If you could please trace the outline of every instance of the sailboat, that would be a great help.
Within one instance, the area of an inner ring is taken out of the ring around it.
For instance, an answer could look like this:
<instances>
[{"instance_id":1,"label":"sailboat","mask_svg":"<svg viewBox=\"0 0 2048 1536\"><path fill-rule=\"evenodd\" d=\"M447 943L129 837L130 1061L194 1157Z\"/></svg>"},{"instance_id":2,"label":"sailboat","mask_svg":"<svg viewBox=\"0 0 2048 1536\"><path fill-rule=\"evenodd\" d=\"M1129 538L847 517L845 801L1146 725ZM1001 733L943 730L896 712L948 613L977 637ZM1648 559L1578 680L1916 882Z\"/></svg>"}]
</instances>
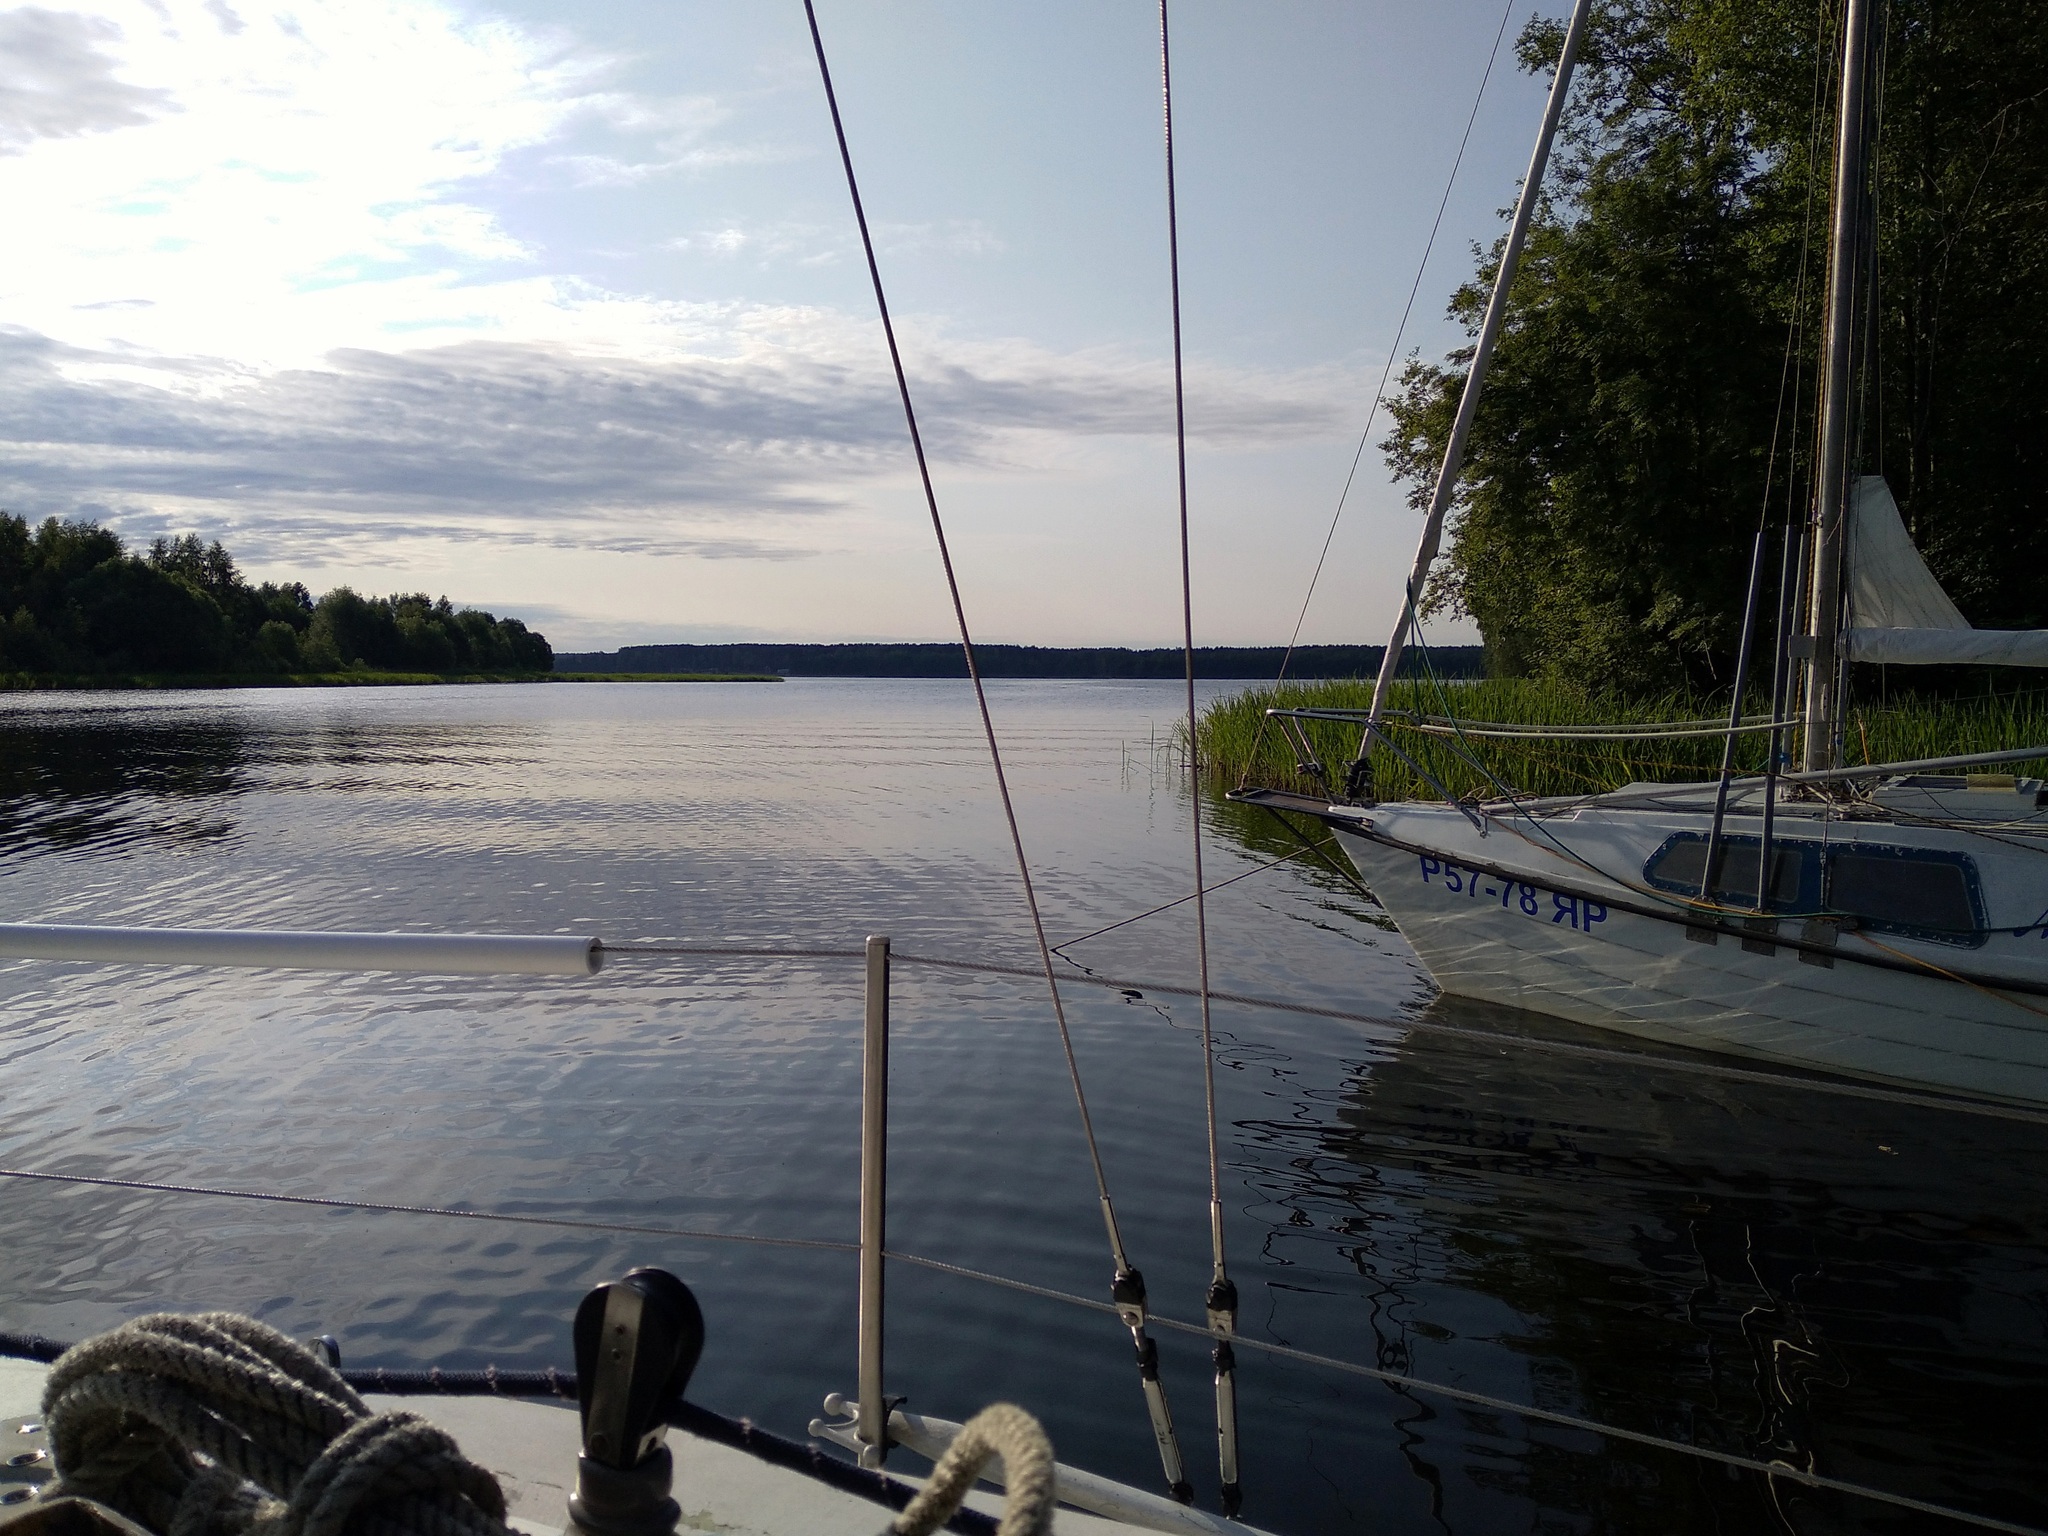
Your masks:
<instances>
[{"instance_id":1,"label":"sailboat","mask_svg":"<svg viewBox=\"0 0 2048 1536\"><path fill-rule=\"evenodd\" d=\"M1269 710L1308 763L1304 719L1344 720L1362 727L1358 754L1341 794L1241 788L1235 799L1324 821L1443 990L1674 1044L1963 1094L2048 1103L2048 785L2001 770L2048 756L2048 746L1849 767L1839 747L1848 662L2048 666L2048 632L1972 629L1914 547L1884 480L1853 473L1853 388L1858 284L1867 269L1871 0L1848 0L1843 20L1818 473L1808 525L1787 535L1770 716L1751 722L1739 714L1762 588L1764 537L1758 534L1720 777L1701 783L1636 783L1602 794L1531 799L1506 790L1478 800L1375 802L1368 777L1376 746L1417 765L1386 730L1390 688L1415 621L1592 5L1576 4L1396 623L1368 710ZM1740 780L1729 771L1738 732L1769 735L1766 772ZM1449 723L1451 734L1556 736L1556 731ZM1790 621L1804 588L1803 634ZM1700 734L1695 726L1639 734Z\"/></svg>"}]
</instances>

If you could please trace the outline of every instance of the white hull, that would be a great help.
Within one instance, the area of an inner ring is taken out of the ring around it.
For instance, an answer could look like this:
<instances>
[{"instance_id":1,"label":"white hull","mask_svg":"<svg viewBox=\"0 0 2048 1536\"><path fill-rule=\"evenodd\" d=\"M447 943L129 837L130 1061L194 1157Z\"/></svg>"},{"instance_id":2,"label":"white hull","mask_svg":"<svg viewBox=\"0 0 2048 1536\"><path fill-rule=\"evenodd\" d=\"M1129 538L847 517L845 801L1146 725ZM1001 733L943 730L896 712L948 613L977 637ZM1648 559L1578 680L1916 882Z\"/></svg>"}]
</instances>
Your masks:
<instances>
[{"instance_id":1,"label":"white hull","mask_svg":"<svg viewBox=\"0 0 2048 1536\"><path fill-rule=\"evenodd\" d=\"M1985 902L2025 930L2005 929L1977 937L1967 947L1887 933L1842 932L1829 949L1792 946L1810 931L1795 918L1743 943L1740 918L1724 916L1712 943L1704 919L1687 924L1684 905L1641 884L1645 858L1676 828L1697 827L1697 814L1651 811L1587 811L1545 822L1542 836L1518 836L1499 820L1478 831L1454 808L1416 803L1327 817L1353 863L1445 991L1672 1043L1865 1077L2033 1103L2048 1102L2048 996L2026 989L2048 986L2048 945L2036 915L2048 902L2048 866L2037 849L1994 848L1982 864ZM1834 825L1826 830L1835 843L1910 835L1888 825ZM1966 841L1980 854L1986 838L1913 829L1916 844ZM1730 818L1729 832L1755 834L1755 818ZM1780 835L1810 835L1780 819Z\"/></svg>"}]
</instances>

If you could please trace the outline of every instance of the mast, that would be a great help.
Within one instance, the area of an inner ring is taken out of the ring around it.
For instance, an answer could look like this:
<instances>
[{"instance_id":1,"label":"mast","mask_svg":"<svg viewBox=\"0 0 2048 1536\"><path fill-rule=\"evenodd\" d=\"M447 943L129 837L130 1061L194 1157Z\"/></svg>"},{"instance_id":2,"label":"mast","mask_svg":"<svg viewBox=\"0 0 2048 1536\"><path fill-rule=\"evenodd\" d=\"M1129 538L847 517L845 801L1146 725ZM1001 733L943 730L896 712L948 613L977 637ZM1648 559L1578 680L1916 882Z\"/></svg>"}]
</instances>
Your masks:
<instances>
[{"instance_id":1,"label":"mast","mask_svg":"<svg viewBox=\"0 0 2048 1536\"><path fill-rule=\"evenodd\" d=\"M1814 539L1811 592L1806 632L1810 645L1803 718L1802 767L1810 773L1834 767L1834 689L1838 655L1841 571L1851 447L1851 389L1860 244L1863 233L1868 154L1866 108L1870 0L1847 0L1834 174L1819 464L1812 520Z\"/></svg>"},{"instance_id":2,"label":"mast","mask_svg":"<svg viewBox=\"0 0 2048 1536\"><path fill-rule=\"evenodd\" d=\"M1370 754L1373 734L1379 724L1431 567L1439 549L1443 526L1462 465L1465 445L1504 318L1506 304L1538 198L1549 155L1568 93L1577 55L1590 18L1593 0L1575 0L1542 122L1505 245L1404 594L1404 602L1385 650L1359 752L1361 764Z\"/></svg>"}]
</instances>

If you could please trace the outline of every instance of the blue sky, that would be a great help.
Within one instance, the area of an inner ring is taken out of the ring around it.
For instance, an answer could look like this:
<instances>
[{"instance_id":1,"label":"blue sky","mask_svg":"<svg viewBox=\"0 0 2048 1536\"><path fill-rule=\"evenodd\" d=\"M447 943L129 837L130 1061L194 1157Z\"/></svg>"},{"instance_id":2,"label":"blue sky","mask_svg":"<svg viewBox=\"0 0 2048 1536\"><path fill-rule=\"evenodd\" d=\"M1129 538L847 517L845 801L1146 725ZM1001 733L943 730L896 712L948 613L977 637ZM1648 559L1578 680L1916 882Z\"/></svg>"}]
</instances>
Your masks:
<instances>
[{"instance_id":1,"label":"blue sky","mask_svg":"<svg viewBox=\"0 0 2048 1536\"><path fill-rule=\"evenodd\" d=\"M252 573L384 591L423 588L530 617L562 648L674 639L943 639L950 624L798 1L453 5L416 0L62 0L0 10L0 191L12 230L0 259L0 506L27 516L94 516L134 538L187 529L226 539ZM1170 644L1179 633L1156 10L1141 2L819 0L823 29L971 611L983 639L1053 644ZM1216 644L1285 640L1342 483L1503 12L1498 3L1177 3L1173 12L1198 638ZM1512 67L1515 8L1406 343L1432 356L1455 342L1443 303L1514 194L1544 88ZM1392 616L1416 521L1369 448L1305 637L1376 642Z\"/></svg>"}]
</instances>

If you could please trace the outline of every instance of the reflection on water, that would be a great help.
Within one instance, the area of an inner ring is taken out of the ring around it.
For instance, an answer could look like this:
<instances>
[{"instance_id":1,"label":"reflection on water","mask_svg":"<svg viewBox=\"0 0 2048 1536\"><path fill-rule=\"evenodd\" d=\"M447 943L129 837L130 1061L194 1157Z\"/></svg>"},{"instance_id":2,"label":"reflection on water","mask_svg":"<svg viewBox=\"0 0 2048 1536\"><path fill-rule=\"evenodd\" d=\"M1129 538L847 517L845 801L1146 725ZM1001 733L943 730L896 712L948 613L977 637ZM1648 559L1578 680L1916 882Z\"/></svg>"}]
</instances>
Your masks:
<instances>
[{"instance_id":1,"label":"reflection on water","mask_svg":"<svg viewBox=\"0 0 2048 1536\"><path fill-rule=\"evenodd\" d=\"M1510 1397L1747 1456L2025 1520L2040 1520L2039 1424L2026 1408L2048 1378L2042 1263L2048 1212L2039 1175L2040 1130L1741 1084L1716 1083L1443 1041L1389 1057L1350 1083L1315 1129L1266 1126L1267 1147L1294 1171L1287 1236L1325 1244L1325 1266L1348 1264L1370 1294L1375 1364L1442 1380L1475 1329L1477 1298L1497 1303L1492 1336L1526 1366ZM1634 1450L1588 1459L1582 1436L1538 1433L1497 1485L1545 1508L1583 1511L1594 1529L1751 1529L1763 1514L1755 1484ZM1881 1512L1786 1484L1768 1492L1790 1529L1886 1528ZM1573 1040L1598 1035L1474 1005L1440 1002L1429 1017Z\"/></svg>"},{"instance_id":2,"label":"reflection on water","mask_svg":"<svg viewBox=\"0 0 2048 1536\"><path fill-rule=\"evenodd\" d=\"M1302 857L1230 885L1211 904L1218 986L1388 1018L1383 1028L1224 1004L1216 1010L1229 1239L1248 1335L2041 1525L2039 1394L2048 1383L2048 1130L1530 1052L1519 1037L1605 1038L1528 1017L1443 1001L1349 876ZM831 946L886 931L907 951L1030 958L967 694L958 683L795 682L756 689L651 685L42 698L0 710L6 918L597 933L605 937ZM345 977L10 964L0 970L0 1161L10 1166L773 1235L852 1236L857 1138L858 963L617 962L587 982ZM635 1262L665 1262L697 1285L712 1325L697 1395L797 1433L826 1391L852 1387L852 1266L836 1255L197 1200L139 1191L0 1183L0 1324L71 1336L154 1306L237 1305L295 1332L335 1331L356 1363L559 1364L581 1290ZM1900 1531L1914 1526L1876 1507L1243 1351L1246 1517L1274 1531ZM1043 997L1028 982L901 969L892 1056L891 1244L1091 1296L1108 1280L1087 1162ZM1186 807L1153 744L1175 718L1174 686L1007 683L994 696L1054 938L1083 935L1184 893ZM891 1274L891 1389L951 1418L1003 1396L1040 1410L1068 1459L1151 1486L1158 1476L1125 1337L1099 1315L905 1268ZM1198 1020L1188 999L1073 987L1070 1015L1125 1233L1161 1312L1197 1317L1208 1276ZM1076 969L1175 983L1191 974L1186 906L1070 948ZM1215 1484L1206 1350L1166 1334L1163 1367L1199 1489ZM1273 821L1218 803L1211 877L1240 873L1298 847ZM1479 1040L1404 1030L1417 1017L1488 1030Z\"/></svg>"},{"instance_id":3,"label":"reflection on water","mask_svg":"<svg viewBox=\"0 0 2048 1536\"><path fill-rule=\"evenodd\" d=\"M104 710L79 711L61 707L11 712L0 732L0 853L11 858L33 850L112 848L137 838L183 841L227 836L233 825L211 802L236 794L242 786L244 757L242 733L231 723L199 719L125 719Z\"/></svg>"},{"instance_id":4,"label":"reflection on water","mask_svg":"<svg viewBox=\"0 0 2048 1536\"><path fill-rule=\"evenodd\" d=\"M314 787L330 793L391 786L394 779L342 770L444 770L409 774L403 781L422 793L449 788L463 768L519 767L523 733L507 722L377 721L351 717L264 720L246 709L155 700L140 706L109 698L51 704L33 697L0 711L0 859L35 850L107 851L140 841L175 843L232 837L235 826L230 799L250 791Z\"/></svg>"}]
</instances>

